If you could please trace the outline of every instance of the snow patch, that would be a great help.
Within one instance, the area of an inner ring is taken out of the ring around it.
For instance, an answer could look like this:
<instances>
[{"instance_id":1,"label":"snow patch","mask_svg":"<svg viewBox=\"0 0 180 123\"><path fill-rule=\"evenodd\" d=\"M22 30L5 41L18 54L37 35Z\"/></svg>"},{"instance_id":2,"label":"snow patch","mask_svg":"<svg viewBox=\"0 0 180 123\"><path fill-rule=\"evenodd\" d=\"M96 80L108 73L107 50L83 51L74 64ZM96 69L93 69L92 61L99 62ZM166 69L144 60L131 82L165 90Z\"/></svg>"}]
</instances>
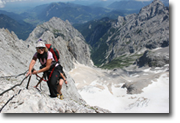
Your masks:
<instances>
[{"instance_id":1,"label":"snow patch","mask_svg":"<svg viewBox=\"0 0 180 123\"><path fill-rule=\"evenodd\" d=\"M89 71L89 76L91 76L92 71L99 74L95 77L93 76L92 82L85 86L80 88L78 91L82 97L89 105L96 106L106 109L114 113L169 113L169 72L166 72L166 69L162 70L161 68L156 68L154 71L149 68L144 70L145 73L141 74L141 75L137 73L130 76L127 76L123 77L123 80L126 80L126 82L132 82L133 78L137 77L139 78L143 76L144 75L149 76L149 74L155 74L161 72L163 73L161 74L155 81L153 77L152 84L151 84L143 89L141 94L127 94L127 89L125 88L120 88L122 87L124 83L115 83L118 81L122 81L122 77L123 76L119 76L119 78L114 78L108 77L104 78L103 79L104 75L99 75L106 72L98 71L98 69L88 68L86 65L86 68L82 68L82 66L77 66L83 69L80 70L85 71ZM80 80L83 75L82 71L80 76L76 77Z\"/></svg>"}]
</instances>

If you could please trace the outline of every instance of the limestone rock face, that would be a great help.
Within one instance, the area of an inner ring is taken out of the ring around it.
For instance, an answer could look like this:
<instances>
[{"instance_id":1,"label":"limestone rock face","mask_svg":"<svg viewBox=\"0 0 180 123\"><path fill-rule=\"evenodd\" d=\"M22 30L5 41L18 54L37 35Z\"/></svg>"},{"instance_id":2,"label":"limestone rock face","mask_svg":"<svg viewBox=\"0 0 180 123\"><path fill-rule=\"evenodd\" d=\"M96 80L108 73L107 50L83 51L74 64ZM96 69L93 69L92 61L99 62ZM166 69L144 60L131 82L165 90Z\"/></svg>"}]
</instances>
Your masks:
<instances>
[{"instance_id":1,"label":"limestone rock face","mask_svg":"<svg viewBox=\"0 0 180 123\"><path fill-rule=\"evenodd\" d=\"M1 75L13 75L19 73L25 72L28 68L29 62L32 58L33 52L35 49L33 47L29 47L28 49L28 43L24 42L23 41L18 39L14 32L9 32L9 30L5 29L0 29L0 48L1 56L2 56L0 60L1 68L0 66Z\"/></svg>"},{"instance_id":2,"label":"limestone rock face","mask_svg":"<svg viewBox=\"0 0 180 123\"><path fill-rule=\"evenodd\" d=\"M120 35L118 35L114 38L117 42L117 44L113 49L114 51L119 49L121 45L121 50L120 50L114 54L116 56L121 54L125 51L131 53L142 50L143 48L152 49L159 47L165 47L169 46L169 11L159 0L155 0L149 5L141 9L138 15L135 14L127 16L124 19L124 26L121 25L119 28ZM122 19L121 18L118 22L118 23L122 23ZM122 48L122 44L124 47L124 51Z\"/></svg>"},{"instance_id":3,"label":"limestone rock face","mask_svg":"<svg viewBox=\"0 0 180 123\"><path fill-rule=\"evenodd\" d=\"M98 64L108 63L113 60L123 55L133 54L138 53L144 53L147 49L150 50L155 49L159 47L168 47L169 45L169 8L164 6L162 2L159 0L154 0L152 3L147 6L143 7L140 11L139 14L134 14L128 15L124 17L119 16L116 24L112 24L112 26L102 38L104 42L99 44L99 48L97 49L97 53L101 51L105 56L98 61L104 61ZM95 56L96 54L96 50L93 55Z\"/></svg>"},{"instance_id":4,"label":"limestone rock face","mask_svg":"<svg viewBox=\"0 0 180 123\"><path fill-rule=\"evenodd\" d=\"M6 102L14 95L14 98L2 109L1 113L111 113L107 110L103 109L99 107L91 106L87 104L83 101L76 101L72 99L66 97L65 96L63 100L61 100L57 98L50 98L47 93L44 89L40 92L34 88L29 88L28 90L22 87L18 87L8 92L2 96L1 97L0 104L0 108L3 107ZM6 81L7 83L3 83L1 87L3 86L8 83L8 86L7 85L6 85L6 89L9 86L12 86L12 81L10 84L9 82L11 81ZM1 91L4 89L0 88ZM20 92L18 91L21 90Z\"/></svg>"},{"instance_id":5,"label":"limestone rock face","mask_svg":"<svg viewBox=\"0 0 180 123\"><path fill-rule=\"evenodd\" d=\"M169 64L169 47L161 49L160 49L153 51L146 51L143 55L143 56L136 60L136 62L137 66L141 67L145 66L154 67L162 67L167 64Z\"/></svg>"}]
</instances>

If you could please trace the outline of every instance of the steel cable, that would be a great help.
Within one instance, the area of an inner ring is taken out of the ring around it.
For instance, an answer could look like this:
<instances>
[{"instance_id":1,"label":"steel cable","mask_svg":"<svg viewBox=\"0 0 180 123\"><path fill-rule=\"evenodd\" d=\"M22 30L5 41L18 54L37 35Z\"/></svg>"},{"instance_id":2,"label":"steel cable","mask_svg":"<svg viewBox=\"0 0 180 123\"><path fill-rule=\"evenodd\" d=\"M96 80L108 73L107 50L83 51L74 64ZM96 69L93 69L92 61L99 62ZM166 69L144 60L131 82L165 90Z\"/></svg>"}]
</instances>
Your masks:
<instances>
[{"instance_id":1,"label":"steel cable","mask_svg":"<svg viewBox=\"0 0 180 123\"><path fill-rule=\"evenodd\" d=\"M26 78L27 79L29 76L30 75L27 76L22 80L20 84L17 84L10 88L1 93L0 96L1 96L5 93L11 90L17 86L23 85L22 84ZM19 94L20 94L20 93L22 89L20 89L18 93L14 95L9 99L8 100L2 107L0 110L0 113L6 105L16 96ZM23 75L25 74L20 74L17 76ZM25 73L26 73L26 72L25 71Z\"/></svg>"},{"instance_id":2,"label":"steel cable","mask_svg":"<svg viewBox=\"0 0 180 123\"><path fill-rule=\"evenodd\" d=\"M23 73L17 75L7 76L0 76L0 78L8 78L15 77L16 78L22 75L25 75L26 74L28 70Z\"/></svg>"},{"instance_id":3,"label":"steel cable","mask_svg":"<svg viewBox=\"0 0 180 123\"><path fill-rule=\"evenodd\" d=\"M24 81L24 80L28 78L30 76L26 76L21 82L20 84L17 84L10 88L1 93L0 92L0 96L1 96L5 93L11 90L17 86L20 86Z\"/></svg>"}]
</instances>

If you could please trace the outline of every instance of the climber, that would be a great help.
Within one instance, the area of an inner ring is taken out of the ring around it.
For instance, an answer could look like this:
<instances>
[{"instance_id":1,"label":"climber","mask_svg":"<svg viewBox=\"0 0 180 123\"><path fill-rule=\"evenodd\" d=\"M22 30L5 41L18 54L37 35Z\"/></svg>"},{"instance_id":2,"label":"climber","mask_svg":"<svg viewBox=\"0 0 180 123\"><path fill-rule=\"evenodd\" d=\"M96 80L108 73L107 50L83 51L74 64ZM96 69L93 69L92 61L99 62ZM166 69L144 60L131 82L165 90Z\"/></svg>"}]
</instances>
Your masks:
<instances>
[{"instance_id":1,"label":"climber","mask_svg":"<svg viewBox=\"0 0 180 123\"><path fill-rule=\"evenodd\" d=\"M43 72L47 75L46 76L48 79L47 83L49 88L50 96L51 97L58 97L60 94L62 99L62 92L61 94L60 90L62 87L63 80L62 79L66 80L64 76L62 78L61 76L59 68L59 63L55 62L55 61L52 54L47 48L42 40L41 40L37 42L36 47L37 52L34 55L29 66L29 70L26 76L34 74L37 74ZM32 72L34 66L38 58L41 65L40 70L35 70ZM61 84L59 88L58 86L58 83ZM67 84L67 81L64 82ZM59 91L59 95L58 93Z\"/></svg>"}]
</instances>

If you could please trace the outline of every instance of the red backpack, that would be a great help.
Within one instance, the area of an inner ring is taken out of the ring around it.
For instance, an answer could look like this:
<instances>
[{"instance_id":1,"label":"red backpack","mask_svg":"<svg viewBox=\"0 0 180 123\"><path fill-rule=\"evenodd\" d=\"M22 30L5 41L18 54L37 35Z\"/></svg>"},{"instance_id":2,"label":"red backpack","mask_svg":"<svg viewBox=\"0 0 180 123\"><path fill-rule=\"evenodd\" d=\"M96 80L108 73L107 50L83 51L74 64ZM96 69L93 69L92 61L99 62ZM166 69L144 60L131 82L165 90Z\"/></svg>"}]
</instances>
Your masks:
<instances>
[{"instance_id":1,"label":"red backpack","mask_svg":"<svg viewBox=\"0 0 180 123\"><path fill-rule=\"evenodd\" d=\"M59 61L60 56L58 50L56 48L52 48L52 45L50 44L45 44L49 51L53 54L53 58L54 58L56 62L60 62Z\"/></svg>"},{"instance_id":2,"label":"red backpack","mask_svg":"<svg viewBox=\"0 0 180 123\"><path fill-rule=\"evenodd\" d=\"M58 50L56 48L52 48L52 45L50 44L45 44L48 49L53 55L53 57L58 64L59 62L59 68L64 76L67 78L63 70L63 68L60 63L59 60L60 56ZM51 74L52 74L52 73L51 72ZM51 76L51 75L50 74L50 76ZM49 79L50 79L50 78L49 77Z\"/></svg>"}]
</instances>

